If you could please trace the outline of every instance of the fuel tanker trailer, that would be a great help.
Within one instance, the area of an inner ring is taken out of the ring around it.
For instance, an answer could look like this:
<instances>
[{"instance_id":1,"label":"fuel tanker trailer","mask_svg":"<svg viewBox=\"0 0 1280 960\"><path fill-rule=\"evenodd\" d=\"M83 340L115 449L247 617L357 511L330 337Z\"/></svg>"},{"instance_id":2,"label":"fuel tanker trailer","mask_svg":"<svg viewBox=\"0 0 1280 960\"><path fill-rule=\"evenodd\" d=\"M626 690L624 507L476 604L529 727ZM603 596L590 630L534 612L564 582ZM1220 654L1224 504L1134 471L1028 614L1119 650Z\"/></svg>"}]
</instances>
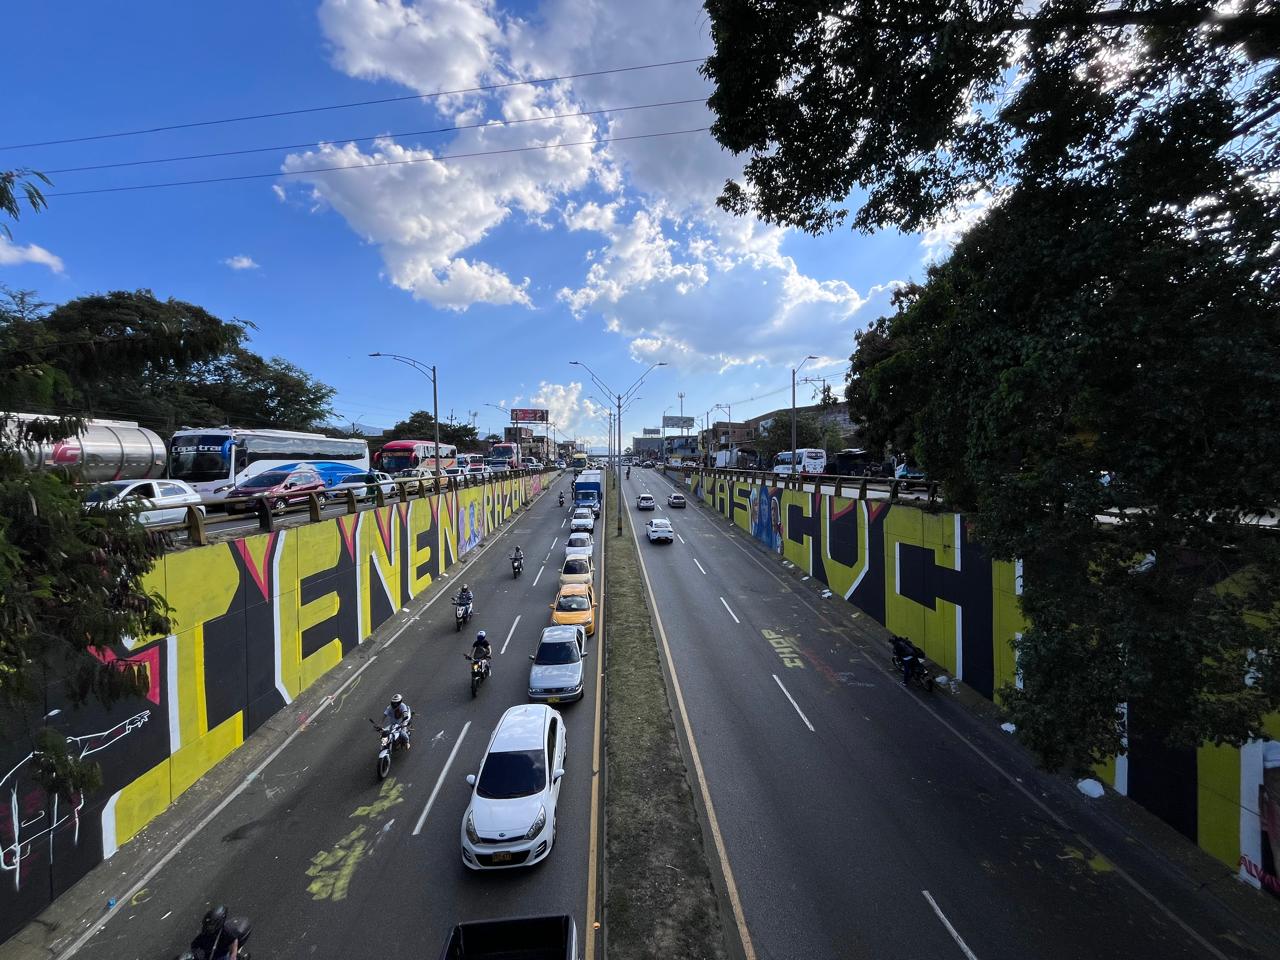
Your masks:
<instances>
[{"instance_id":1,"label":"fuel tanker trailer","mask_svg":"<svg viewBox=\"0 0 1280 960\"><path fill-rule=\"evenodd\" d=\"M159 478L165 475L167 458L166 447L159 435L135 422L97 419L85 420L83 431L79 435L24 448L22 454L31 470L66 468L79 482L96 483L105 481ZM50 418L46 415L20 414L0 414L0 418L24 421Z\"/></svg>"}]
</instances>

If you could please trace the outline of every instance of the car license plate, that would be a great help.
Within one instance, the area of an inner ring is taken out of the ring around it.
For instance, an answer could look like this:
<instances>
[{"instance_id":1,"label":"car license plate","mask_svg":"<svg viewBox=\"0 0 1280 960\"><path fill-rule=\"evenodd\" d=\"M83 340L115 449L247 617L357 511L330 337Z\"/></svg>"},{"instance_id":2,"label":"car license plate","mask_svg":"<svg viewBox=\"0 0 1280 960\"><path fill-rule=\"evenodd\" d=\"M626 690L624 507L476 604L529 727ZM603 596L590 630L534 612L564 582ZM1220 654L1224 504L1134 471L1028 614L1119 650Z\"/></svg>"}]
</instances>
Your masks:
<instances>
[{"instance_id":1,"label":"car license plate","mask_svg":"<svg viewBox=\"0 0 1280 960\"><path fill-rule=\"evenodd\" d=\"M560 697L548 697L546 702L554 704L560 702Z\"/></svg>"},{"instance_id":2,"label":"car license plate","mask_svg":"<svg viewBox=\"0 0 1280 960\"><path fill-rule=\"evenodd\" d=\"M512 858L512 854L509 852L495 852L492 856L492 863L498 863L509 862Z\"/></svg>"}]
</instances>

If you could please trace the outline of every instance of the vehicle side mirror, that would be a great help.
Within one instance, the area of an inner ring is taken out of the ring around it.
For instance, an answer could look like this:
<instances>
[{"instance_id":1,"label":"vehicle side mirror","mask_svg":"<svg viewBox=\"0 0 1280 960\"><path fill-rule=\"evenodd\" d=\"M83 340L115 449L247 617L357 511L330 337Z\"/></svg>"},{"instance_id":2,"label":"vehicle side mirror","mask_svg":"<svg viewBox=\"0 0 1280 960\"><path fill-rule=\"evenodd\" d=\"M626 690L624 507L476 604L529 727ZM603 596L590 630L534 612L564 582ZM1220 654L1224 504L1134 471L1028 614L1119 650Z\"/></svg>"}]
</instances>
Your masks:
<instances>
[{"instance_id":1,"label":"vehicle side mirror","mask_svg":"<svg viewBox=\"0 0 1280 960\"><path fill-rule=\"evenodd\" d=\"M529 655L529 660L534 662L536 658L535 655Z\"/></svg>"},{"instance_id":2,"label":"vehicle side mirror","mask_svg":"<svg viewBox=\"0 0 1280 960\"><path fill-rule=\"evenodd\" d=\"M563 777L565 772L563 768L555 768L553 775L553 781L559 781Z\"/></svg>"},{"instance_id":3,"label":"vehicle side mirror","mask_svg":"<svg viewBox=\"0 0 1280 960\"><path fill-rule=\"evenodd\" d=\"M555 604L553 603L551 604L549 604L549 608L553 610L555 609Z\"/></svg>"},{"instance_id":4,"label":"vehicle side mirror","mask_svg":"<svg viewBox=\"0 0 1280 960\"><path fill-rule=\"evenodd\" d=\"M586 659L588 655L588 653L584 651L580 653L580 659Z\"/></svg>"},{"instance_id":5,"label":"vehicle side mirror","mask_svg":"<svg viewBox=\"0 0 1280 960\"><path fill-rule=\"evenodd\" d=\"M469 774L464 778L469 786L474 786L476 782L476 776L473 774Z\"/></svg>"}]
</instances>

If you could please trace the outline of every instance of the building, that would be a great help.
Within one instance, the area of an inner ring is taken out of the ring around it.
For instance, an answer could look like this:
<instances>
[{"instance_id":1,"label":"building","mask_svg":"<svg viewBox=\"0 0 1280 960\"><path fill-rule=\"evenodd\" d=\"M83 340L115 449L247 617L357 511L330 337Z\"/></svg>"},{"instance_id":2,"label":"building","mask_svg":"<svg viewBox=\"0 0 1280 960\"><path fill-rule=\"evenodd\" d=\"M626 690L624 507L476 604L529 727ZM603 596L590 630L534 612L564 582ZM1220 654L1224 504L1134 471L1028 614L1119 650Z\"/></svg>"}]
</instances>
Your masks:
<instances>
[{"instance_id":1,"label":"building","mask_svg":"<svg viewBox=\"0 0 1280 960\"><path fill-rule=\"evenodd\" d=\"M631 445L632 454L636 456L661 457L663 449L662 438L658 436L641 436L632 438Z\"/></svg>"},{"instance_id":2,"label":"building","mask_svg":"<svg viewBox=\"0 0 1280 960\"><path fill-rule=\"evenodd\" d=\"M701 456L701 449L699 435L673 435L663 438L664 459L668 461L678 458L681 462L688 461L698 461Z\"/></svg>"},{"instance_id":3,"label":"building","mask_svg":"<svg viewBox=\"0 0 1280 960\"><path fill-rule=\"evenodd\" d=\"M840 435L845 446L857 446L858 428L849 418L847 404L842 402L826 408L816 404L796 407L796 416L807 415L815 417L823 429L834 428ZM765 434L776 425L789 433L791 420L791 407L785 407L748 419L745 423L749 430L752 439Z\"/></svg>"}]
</instances>

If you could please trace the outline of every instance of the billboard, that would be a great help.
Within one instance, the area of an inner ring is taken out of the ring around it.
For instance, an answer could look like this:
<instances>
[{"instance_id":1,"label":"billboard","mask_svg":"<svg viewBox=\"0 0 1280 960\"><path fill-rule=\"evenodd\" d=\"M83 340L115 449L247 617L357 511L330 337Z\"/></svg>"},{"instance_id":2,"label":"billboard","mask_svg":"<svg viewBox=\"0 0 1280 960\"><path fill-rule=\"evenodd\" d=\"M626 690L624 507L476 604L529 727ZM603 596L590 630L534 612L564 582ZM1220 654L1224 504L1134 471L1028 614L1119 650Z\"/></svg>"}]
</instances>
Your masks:
<instances>
[{"instance_id":1,"label":"billboard","mask_svg":"<svg viewBox=\"0 0 1280 960\"><path fill-rule=\"evenodd\" d=\"M694 429L695 418L691 417L675 416L663 416L663 427L690 430Z\"/></svg>"},{"instance_id":2,"label":"billboard","mask_svg":"<svg viewBox=\"0 0 1280 960\"><path fill-rule=\"evenodd\" d=\"M512 422L547 423L549 420L549 411L545 409L521 408L511 408L510 413Z\"/></svg>"},{"instance_id":3,"label":"billboard","mask_svg":"<svg viewBox=\"0 0 1280 960\"><path fill-rule=\"evenodd\" d=\"M642 433L643 436L660 436L661 432L660 428L643 428Z\"/></svg>"}]
</instances>

